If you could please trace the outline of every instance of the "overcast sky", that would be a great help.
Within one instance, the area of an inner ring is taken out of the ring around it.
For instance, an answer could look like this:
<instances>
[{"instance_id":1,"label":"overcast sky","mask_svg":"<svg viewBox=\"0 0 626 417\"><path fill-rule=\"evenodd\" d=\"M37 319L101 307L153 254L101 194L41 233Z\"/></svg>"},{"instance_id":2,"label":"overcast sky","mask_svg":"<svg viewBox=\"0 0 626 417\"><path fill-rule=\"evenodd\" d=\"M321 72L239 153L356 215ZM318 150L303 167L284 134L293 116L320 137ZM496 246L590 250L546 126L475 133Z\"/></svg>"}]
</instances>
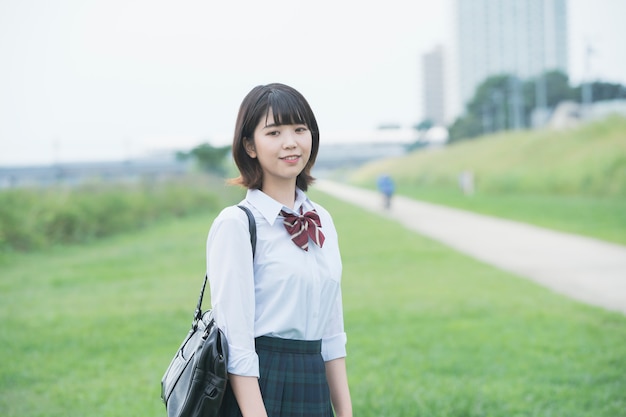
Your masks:
<instances>
[{"instance_id":1,"label":"overcast sky","mask_svg":"<svg viewBox=\"0 0 626 417\"><path fill-rule=\"evenodd\" d=\"M368 1L364 0L230 0L226 1L198 0L0 0L0 166L75 160L121 159L164 148L188 149L206 140L220 146L230 140L239 103L252 86L276 81L292 85L307 97L317 116L322 133L375 128L390 123L411 126L421 120L420 55L449 40L450 20L447 1L417 0ZM590 68L594 78L626 84L626 24L626 0L569 0L570 75L574 83L580 82L584 69L584 45L588 40L595 49Z\"/></svg>"}]
</instances>

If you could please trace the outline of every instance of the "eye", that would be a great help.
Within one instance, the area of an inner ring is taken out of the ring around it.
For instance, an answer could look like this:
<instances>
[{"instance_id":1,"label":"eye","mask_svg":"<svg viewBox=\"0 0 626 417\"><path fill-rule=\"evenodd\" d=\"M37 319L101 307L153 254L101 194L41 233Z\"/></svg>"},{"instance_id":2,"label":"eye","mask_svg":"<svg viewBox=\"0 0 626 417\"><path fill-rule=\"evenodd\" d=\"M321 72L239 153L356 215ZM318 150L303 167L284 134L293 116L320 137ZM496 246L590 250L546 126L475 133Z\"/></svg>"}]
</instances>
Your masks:
<instances>
[{"instance_id":1,"label":"eye","mask_svg":"<svg viewBox=\"0 0 626 417\"><path fill-rule=\"evenodd\" d=\"M301 133L308 131L308 128L305 126L299 126L296 128L296 132Z\"/></svg>"}]
</instances>

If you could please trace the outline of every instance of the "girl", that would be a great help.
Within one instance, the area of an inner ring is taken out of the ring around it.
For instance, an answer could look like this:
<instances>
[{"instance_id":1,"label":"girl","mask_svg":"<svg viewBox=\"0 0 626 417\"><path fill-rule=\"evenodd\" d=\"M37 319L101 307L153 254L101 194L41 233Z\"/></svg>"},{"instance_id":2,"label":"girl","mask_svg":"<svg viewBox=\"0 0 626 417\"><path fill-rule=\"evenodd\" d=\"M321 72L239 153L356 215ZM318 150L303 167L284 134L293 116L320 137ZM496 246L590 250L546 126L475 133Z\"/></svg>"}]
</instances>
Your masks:
<instances>
[{"instance_id":1,"label":"girl","mask_svg":"<svg viewBox=\"0 0 626 417\"><path fill-rule=\"evenodd\" d=\"M253 88L242 102L237 119L233 144L233 157L241 175L231 182L247 187L246 197L241 203L254 213L257 230L257 243L254 258L251 250L247 217L237 206L226 207L213 222L207 239L207 271L210 283L212 304L217 324L227 336L229 347L229 383L222 405L222 416L327 417L352 415L345 361L346 348L340 285L342 268L337 235L331 216L324 208L310 201L305 193L314 179L310 174L319 149L319 132L315 117L305 98L297 90L282 84L270 84Z\"/></svg>"}]
</instances>

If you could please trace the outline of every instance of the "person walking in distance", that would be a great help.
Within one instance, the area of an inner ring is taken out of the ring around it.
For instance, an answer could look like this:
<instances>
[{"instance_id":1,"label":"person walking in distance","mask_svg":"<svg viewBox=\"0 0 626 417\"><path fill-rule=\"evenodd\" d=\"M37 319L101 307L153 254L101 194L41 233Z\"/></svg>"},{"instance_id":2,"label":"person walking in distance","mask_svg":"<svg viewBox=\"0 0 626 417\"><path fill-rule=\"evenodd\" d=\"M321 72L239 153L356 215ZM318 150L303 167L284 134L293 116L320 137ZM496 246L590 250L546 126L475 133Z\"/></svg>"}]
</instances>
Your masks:
<instances>
[{"instance_id":1,"label":"person walking in distance","mask_svg":"<svg viewBox=\"0 0 626 417\"><path fill-rule=\"evenodd\" d=\"M212 306L217 324L228 340L229 352L228 365L229 381L221 408L221 416L318 417L353 416L346 367L346 335L344 327L341 286L342 266L336 228L328 211L308 198L306 192L315 179L310 175L318 152L320 136L316 119L306 99L296 90L286 85L276 83L254 87L244 98L237 117L232 152L240 175L230 182L247 188L245 199L240 204L250 209L256 221L257 241L254 257L250 248L247 216L235 206L224 208L211 225L207 241L207 272L210 285Z\"/></svg>"},{"instance_id":2,"label":"person walking in distance","mask_svg":"<svg viewBox=\"0 0 626 417\"><path fill-rule=\"evenodd\" d=\"M391 205L391 201L393 194L395 190L395 185L390 175L386 174L381 174L378 178L377 182L377 186L383 197L383 202L385 209L390 209Z\"/></svg>"}]
</instances>

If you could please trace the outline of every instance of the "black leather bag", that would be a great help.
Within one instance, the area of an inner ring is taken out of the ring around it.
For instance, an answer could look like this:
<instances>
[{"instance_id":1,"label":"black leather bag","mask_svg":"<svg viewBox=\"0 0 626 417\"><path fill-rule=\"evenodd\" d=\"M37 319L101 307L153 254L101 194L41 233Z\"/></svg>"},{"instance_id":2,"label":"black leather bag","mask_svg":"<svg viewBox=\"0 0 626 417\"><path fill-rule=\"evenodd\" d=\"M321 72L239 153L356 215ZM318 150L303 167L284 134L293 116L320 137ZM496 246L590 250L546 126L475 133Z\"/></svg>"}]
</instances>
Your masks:
<instances>
[{"instance_id":1,"label":"black leather bag","mask_svg":"<svg viewBox=\"0 0 626 417\"><path fill-rule=\"evenodd\" d=\"M161 381L161 397L165 404L168 417L217 417L227 384L228 346L225 336L215 323L212 310L202 313L202 302L208 276L205 276L191 327L167 369ZM248 217L252 251L254 255L256 243L256 226L253 215L246 207L237 206L245 211Z\"/></svg>"}]
</instances>

